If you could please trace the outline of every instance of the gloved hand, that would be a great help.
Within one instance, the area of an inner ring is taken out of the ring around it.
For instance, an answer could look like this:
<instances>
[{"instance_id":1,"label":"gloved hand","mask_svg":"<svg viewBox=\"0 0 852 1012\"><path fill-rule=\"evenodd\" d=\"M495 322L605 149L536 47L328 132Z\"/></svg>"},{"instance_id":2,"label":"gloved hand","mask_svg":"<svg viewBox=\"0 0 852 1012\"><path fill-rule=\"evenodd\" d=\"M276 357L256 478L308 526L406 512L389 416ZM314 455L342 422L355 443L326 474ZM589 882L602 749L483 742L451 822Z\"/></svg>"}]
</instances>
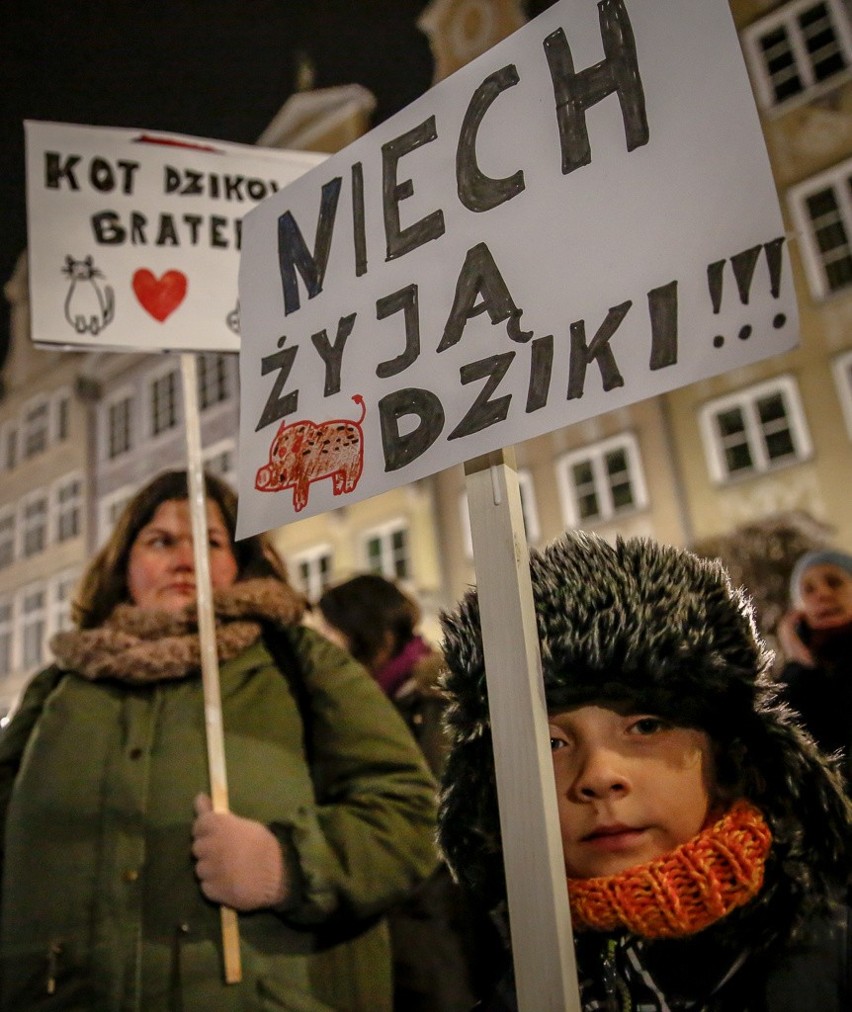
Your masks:
<instances>
[{"instance_id":1,"label":"gloved hand","mask_svg":"<svg viewBox=\"0 0 852 1012\"><path fill-rule=\"evenodd\" d=\"M262 823L227 812L213 812L211 799L205 794L199 794L194 801L195 819L192 829L193 842L192 853L196 860L196 872L203 894L209 899L242 912L281 905L288 896L289 884L280 843L273 833Z\"/></svg>"}]
</instances>

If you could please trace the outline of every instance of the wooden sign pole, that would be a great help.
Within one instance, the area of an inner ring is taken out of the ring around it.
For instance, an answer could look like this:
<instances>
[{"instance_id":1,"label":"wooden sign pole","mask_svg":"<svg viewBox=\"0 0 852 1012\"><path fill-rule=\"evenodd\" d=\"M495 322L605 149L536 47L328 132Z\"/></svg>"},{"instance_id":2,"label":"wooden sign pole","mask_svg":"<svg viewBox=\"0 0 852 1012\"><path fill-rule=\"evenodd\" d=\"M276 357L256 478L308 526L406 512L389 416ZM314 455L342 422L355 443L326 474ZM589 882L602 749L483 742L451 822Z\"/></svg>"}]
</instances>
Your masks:
<instances>
[{"instance_id":1,"label":"wooden sign pole","mask_svg":"<svg viewBox=\"0 0 852 1012\"><path fill-rule=\"evenodd\" d=\"M516 982L520 1012L581 1012L551 755L527 548L513 449L504 449L465 463L465 469L483 641Z\"/></svg>"},{"instance_id":2,"label":"wooden sign pole","mask_svg":"<svg viewBox=\"0 0 852 1012\"><path fill-rule=\"evenodd\" d=\"M225 812L229 809L216 635L208 550L208 529L199 419L196 360L193 354L186 353L180 355L187 453L187 467L194 552L199 634L201 647L202 675L208 760L212 805L215 812ZM242 979L237 913L233 909L221 906L221 921L224 958L224 974L226 983L236 983Z\"/></svg>"}]
</instances>

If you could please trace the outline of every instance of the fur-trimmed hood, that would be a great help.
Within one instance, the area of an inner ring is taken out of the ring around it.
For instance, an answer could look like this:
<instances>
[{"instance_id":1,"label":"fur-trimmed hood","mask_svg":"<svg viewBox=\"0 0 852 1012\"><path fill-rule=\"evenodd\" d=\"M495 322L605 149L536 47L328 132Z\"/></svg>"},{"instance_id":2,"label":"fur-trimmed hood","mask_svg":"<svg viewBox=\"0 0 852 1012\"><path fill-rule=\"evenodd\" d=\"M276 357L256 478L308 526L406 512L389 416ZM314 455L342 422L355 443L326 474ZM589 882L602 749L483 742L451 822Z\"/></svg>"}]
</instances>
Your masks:
<instances>
[{"instance_id":1,"label":"fur-trimmed hood","mask_svg":"<svg viewBox=\"0 0 852 1012\"><path fill-rule=\"evenodd\" d=\"M848 880L850 809L838 774L776 695L768 674L772 658L759 637L748 597L732 587L721 565L646 539L618 540L614 547L595 535L572 531L540 552L531 552L531 572L546 697L552 711L594 701L634 700L645 710L708 732L717 746L719 781L737 788L761 809L775 838L767 866L766 884L759 897L715 927L734 944L742 944L743 923L747 918L750 945L756 949L793 936L805 919L823 909ZM490 907L506 898L477 593L471 589L454 613L442 615L451 749L443 782L439 835L447 860L460 879Z\"/></svg>"}]
</instances>

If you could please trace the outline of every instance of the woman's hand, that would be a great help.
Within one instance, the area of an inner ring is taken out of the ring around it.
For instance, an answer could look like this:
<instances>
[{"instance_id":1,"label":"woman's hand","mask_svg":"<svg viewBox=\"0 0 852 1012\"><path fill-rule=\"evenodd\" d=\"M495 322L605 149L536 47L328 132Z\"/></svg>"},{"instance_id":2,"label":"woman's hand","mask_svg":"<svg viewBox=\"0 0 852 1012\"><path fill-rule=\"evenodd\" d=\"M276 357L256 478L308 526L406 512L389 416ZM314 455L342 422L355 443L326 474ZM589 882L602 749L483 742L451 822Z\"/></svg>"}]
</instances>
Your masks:
<instances>
[{"instance_id":1,"label":"woman's hand","mask_svg":"<svg viewBox=\"0 0 852 1012\"><path fill-rule=\"evenodd\" d=\"M802 639L799 630L800 624L805 622L805 615L801 610L795 609L787 612L780 620L777 627L778 638L785 656L788 660L797 662L807 667L816 667L816 660L812 652Z\"/></svg>"},{"instance_id":2,"label":"woman's hand","mask_svg":"<svg viewBox=\"0 0 852 1012\"><path fill-rule=\"evenodd\" d=\"M192 853L196 860L196 872L203 894L209 899L242 912L278 906L288 898L289 886L281 845L273 833L263 823L240 817L230 812L213 812L211 799L205 794L200 794L193 800L196 817L192 829L193 842Z\"/></svg>"}]
</instances>

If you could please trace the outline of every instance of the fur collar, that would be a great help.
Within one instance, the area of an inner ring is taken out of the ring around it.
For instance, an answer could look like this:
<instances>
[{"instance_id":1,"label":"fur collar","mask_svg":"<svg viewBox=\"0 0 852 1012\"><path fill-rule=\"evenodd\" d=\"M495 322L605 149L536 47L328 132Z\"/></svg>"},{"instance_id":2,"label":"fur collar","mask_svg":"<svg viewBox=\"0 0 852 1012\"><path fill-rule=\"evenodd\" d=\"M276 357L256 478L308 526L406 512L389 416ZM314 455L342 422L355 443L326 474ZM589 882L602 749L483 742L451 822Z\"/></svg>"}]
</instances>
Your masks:
<instances>
[{"instance_id":1,"label":"fur collar","mask_svg":"<svg viewBox=\"0 0 852 1012\"><path fill-rule=\"evenodd\" d=\"M192 605L178 612L144 609L128 604L119 604L103 625L97 628L62 632L55 635L50 644L60 667L93 681L111 679L140 684L183 678L200 672L201 657L196 608ZM269 578L243 581L213 593L218 657L221 663L235 657L260 637L263 623L290 624L300 621L303 611L303 600L293 589L278 580Z\"/></svg>"}]
</instances>

